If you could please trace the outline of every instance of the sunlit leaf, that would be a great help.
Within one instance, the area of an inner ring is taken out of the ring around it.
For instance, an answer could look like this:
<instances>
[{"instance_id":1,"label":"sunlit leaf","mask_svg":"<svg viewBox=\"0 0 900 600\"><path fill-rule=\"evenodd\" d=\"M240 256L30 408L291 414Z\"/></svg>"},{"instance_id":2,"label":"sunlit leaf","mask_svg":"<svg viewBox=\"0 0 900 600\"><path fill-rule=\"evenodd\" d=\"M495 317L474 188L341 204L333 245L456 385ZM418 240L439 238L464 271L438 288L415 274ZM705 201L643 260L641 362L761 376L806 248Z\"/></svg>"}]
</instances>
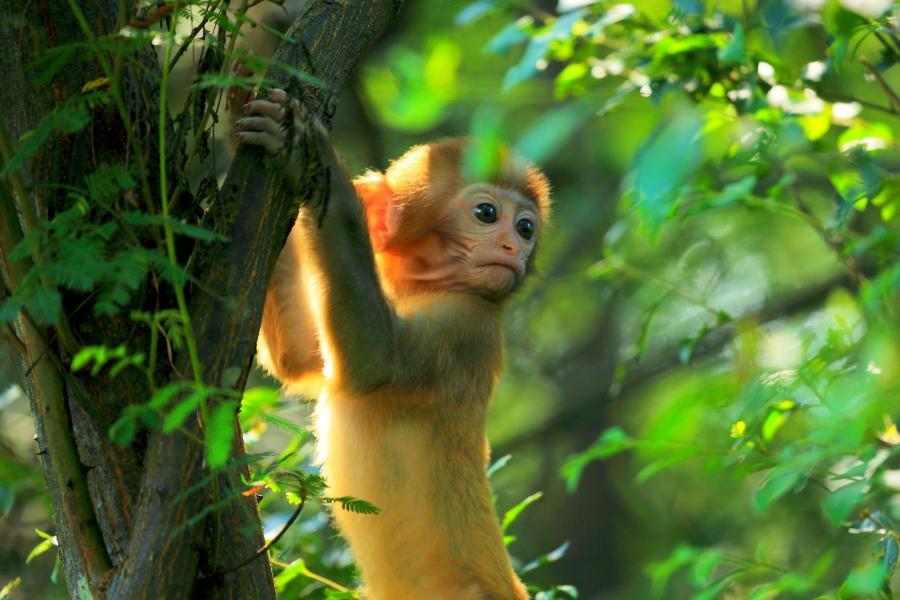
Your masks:
<instances>
[{"instance_id":1,"label":"sunlit leaf","mask_svg":"<svg viewBox=\"0 0 900 600\"><path fill-rule=\"evenodd\" d=\"M205 425L206 459L211 469L217 469L225 466L231 453L235 430L234 418L238 403L234 401L222 401L214 405L208 421Z\"/></svg>"},{"instance_id":2,"label":"sunlit leaf","mask_svg":"<svg viewBox=\"0 0 900 600\"><path fill-rule=\"evenodd\" d=\"M675 201L683 183L697 167L701 156L699 135L703 123L694 112L689 112L667 123L655 133L639 154L634 168L635 210L652 234L657 232L663 223L676 209Z\"/></svg>"},{"instance_id":3,"label":"sunlit leaf","mask_svg":"<svg viewBox=\"0 0 900 600\"><path fill-rule=\"evenodd\" d=\"M36 529L36 532L43 540L32 549L26 558L26 564L30 563L33 560L53 547L57 545L57 540L55 536L52 536L40 530Z\"/></svg>"},{"instance_id":4,"label":"sunlit leaf","mask_svg":"<svg viewBox=\"0 0 900 600\"><path fill-rule=\"evenodd\" d=\"M566 483L567 490L572 493L577 489L580 479L585 468L595 461L608 458L633 447L635 441L620 428L614 427L604 431L601 435L587 450L569 457L561 468L560 472Z\"/></svg>"},{"instance_id":5,"label":"sunlit leaf","mask_svg":"<svg viewBox=\"0 0 900 600\"><path fill-rule=\"evenodd\" d=\"M525 16L507 25L498 32L484 47L485 52L500 54L504 53L514 46L524 42L529 39L530 35L529 30L535 19L529 16Z\"/></svg>"},{"instance_id":6,"label":"sunlit leaf","mask_svg":"<svg viewBox=\"0 0 900 600\"><path fill-rule=\"evenodd\" d=\"M842 523L850 514L853 509L861 502L866 492L869 483L865 481L857 481L843 486L832 492L826 497L823 506L826 515L833 524L838 525Z\"/></svg>"},{"instance_id":7,"label":"sunlit leaf","mask_svg":"<svg viewBox=\"0 0 900 600\"><path fill-rule=\"evenodd\" d=\"M538 492L527 497L516 505L505 512L502 519L502 523L501 527L504 532L511 526L525 509L532 504L537 501L543 496L543 492Z\"/></svg>"},{"instance_id":8,"label":"sunlit leaf","mask_svg":"<svg viewBox=\"0 0 900 600\"><path fill-rule=\"evenodd\" d=\"M519 571L520 574L526 574L542 566L556 562L564 556L570 546L570 542L566 541L554 550L546 554L541 556L522 567Z\"/></svg>"},{"instance_id":9,"label":"sunlit leaf","mask_svg":"<svg viewBox=\"0 0 900 600\"><path fill-rule=\"evenodd\" d=\"M0 590L0 600L7 600L11 597L11 592L17 588L22 583L21 577L15 577L3 586Z\"/></svg>"},{"instance_id":10,"label":"sunlit leaf","mask_svg":"<svg viewBox=\"0 0 900 600\"><path fill-rule=\"evenodd\" d=\"M800 478L800 473L794 469L789 467L775 467L770 473L761 487L754 495L754 503L757 510L764 510L791 490Z\"/></svg>"},{"instance_id":11,"label":"sunlit leaf","mask_svg":"<svg viewBox=\"0 0 900 600\"><path fill-rule=\"evenodd\" d=\"M496 4L494 0L480 0L466 6L455 15L454 24L458 26L465 26L479 19L492 10Z\"/></svg>"},{"instance_id":12,"label":"sunlit leaf","mask_svg":"<svg viewBox=\"0 0 900 600\"><path fill-rule=\"evenodd\" d=\"M737 23L732 38L725 47L719 49L718 54L719 60L725 63L729 63L734 64L742 62L745 56L744 49L745 34L742 24Z\"/></svg>"},{"instance_id":13,"label":"sunlit leaf","mask_svg":"<svg viewBox=\"0 0 900 600\"><path fill-rule=\"evenodd\" d=\"M572 136L591 114L584 107L579 105L566 105L544 113L536 122L532 124L518 140L516 146L522 156L531 161L540 164L550 156L557 154L562 146L568 142Z\"/></svg>"},{"instance_id":14,"label":"sunlit leaf","mask_svg":"<svg viewBox=\"0 0 900 600\"><path fill-rule=\"evenodd\" d=\"M841 589L843 593L850 595L869 596L878 594L883 587L887 572L884 563L878 562L866 567L854 570L850 573Z\"/></svg>"},{"instance_id":15,"label":"sunlit leaf","mask_svg":"<svg viewBox=\"0 0 900 600\"><path fill-rule=\"evenodd\" d=\"M512 455L508 454L499 458L490 465L487 469L487 474L488 478L492 477L496 473L505 467L509 462L512 458Z\"/></svg>"},{"instance_id":16,"label":"sunlit leaf","mask_svg":"<svg viewBox=\"0 0 900 600\"><path fill-rule=\"evenodd\" d=\"M189 416L195 413L201 402L204 398L204 394L192 393L175 404L175 405L166 415L163 421L162 429L164 433L169 433L180 427Z\"/></svg>"}]
</instances>

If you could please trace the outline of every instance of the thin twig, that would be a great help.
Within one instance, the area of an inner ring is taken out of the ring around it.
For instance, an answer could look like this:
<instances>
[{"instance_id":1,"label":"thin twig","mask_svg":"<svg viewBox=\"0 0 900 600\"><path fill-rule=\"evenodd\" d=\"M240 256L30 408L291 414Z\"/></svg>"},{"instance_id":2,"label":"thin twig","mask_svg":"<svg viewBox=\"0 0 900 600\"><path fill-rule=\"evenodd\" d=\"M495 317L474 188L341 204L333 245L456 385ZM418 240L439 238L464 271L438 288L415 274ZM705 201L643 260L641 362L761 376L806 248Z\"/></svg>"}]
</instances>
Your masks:
<instances>
[{"instance_id":1,"label":"thin twig","mask_svg":"<svg viewBox=\"0 0 900 600\"><path fill-rule=\"evenodd\" d=\"M875 66L864 57L859 60L863 63L873 76L881 89L888 97L891 103L895 107L900 108L900 98L889 85Z\"/></svg>"},{"instance_id":2,"label":"thin twig","mask_svg":"<svg viewBox=\"0 0 900 600\"><path fill-rule=\"evenodd\" d=\"M301 484L300 501L297 507L281 529L277 534L254 553L253 555L233 566L216 570L212 575L220 577L224 575L238 570L248 565L268 552L271 547L280 540L297 519L304 508L307 497L307 487L301 478Z\"/></svg>"}]
</instances>

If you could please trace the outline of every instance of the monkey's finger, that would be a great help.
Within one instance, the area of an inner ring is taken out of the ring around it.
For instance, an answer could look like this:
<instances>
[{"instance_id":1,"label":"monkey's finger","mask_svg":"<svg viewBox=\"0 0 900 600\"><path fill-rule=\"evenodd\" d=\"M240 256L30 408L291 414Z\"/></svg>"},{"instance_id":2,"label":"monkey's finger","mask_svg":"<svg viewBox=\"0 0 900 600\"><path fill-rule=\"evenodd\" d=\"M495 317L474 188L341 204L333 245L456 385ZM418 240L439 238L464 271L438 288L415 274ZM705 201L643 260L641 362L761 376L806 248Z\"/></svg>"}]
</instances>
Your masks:
<instances>
[{"instance_id":1,"label":"monkey's finger","mask_svg":"<svg viewBox=\"0 0 900 600\"><path fill-rule=\"evenodd\" d=\"M269 100L281 104L285 104L288 100L288 96L287 92L282 89L278 88L272 88L267 91L266 95Z\"/></svg>"},{"instance_id":2,"label":"monkey's finger","mask_svg":"<svg viewBox=\"0 0 900 600\"><path fill-rule=\"evenodd\" d=\"M245 115L261 115L269 117L277 121L281 121L285 113L285 108L281 105L270 101L257 98L257 99L247 103L243 107Z\"/></svg>"},{"instance_id":3,"label":"monkey's finger","mask_svg":"<svg viewBox=\"0 0 900 600\"><path fill-rule=\"evenodd\" d=\"M296 116L303 120L308 119L308 112L305 105L296 98L290 98L286 92L279 88L274 88L267 91L266 95L269 100L280 104L286 107L290 104Z\"/></svg>"},{"instance_id":4,"label":"monkey's finger","mask_svg":"<svg viewBox=\"0 0 900 600\"><path fill-rule=\"evenodd\" d=\"M282 140L278 139L267 133L252 131L242 131L235 134L239 143L247 143L252 145L261 146L270 152L275 153L279 151L283 145Z\"/></svg>"},{"instance_id":5,"label":"monkey's finger","mask_svg":"<svg viewBox=\"0 0 900 600\"><path fill-rule=\"evenodd\" d=\"M253 131L267 133L283 139L284 135L283 129L278 122L268 117L249 116L239 119L235 123L239 130L244 131Z\"/></svg>"}]
</instances>

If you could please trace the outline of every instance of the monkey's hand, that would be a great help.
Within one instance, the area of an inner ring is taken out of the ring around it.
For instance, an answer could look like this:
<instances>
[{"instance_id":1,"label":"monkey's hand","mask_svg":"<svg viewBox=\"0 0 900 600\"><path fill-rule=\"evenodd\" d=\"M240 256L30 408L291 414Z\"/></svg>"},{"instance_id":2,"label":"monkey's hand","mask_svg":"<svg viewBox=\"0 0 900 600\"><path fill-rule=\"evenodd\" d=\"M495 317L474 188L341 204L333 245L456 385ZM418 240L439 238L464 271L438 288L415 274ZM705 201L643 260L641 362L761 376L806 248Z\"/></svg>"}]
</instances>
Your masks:
<instances>
[{"instance_id":1,"label":"monkey's hand","mask_svg":"<svg viewBox=\"0 0 900 600\"><path fill-rule=\"evenodd\" d=\"M272 89L266 92L265 97L252 100L243 106L244 117L236 121L237 141L263 147L270 153L288 184L294 191L303 191L310 177L316 177L333 165L336 159L324 127L315 116L311 115L302 103L289 97L285 90Z\"/></svg>"}]
</instances>

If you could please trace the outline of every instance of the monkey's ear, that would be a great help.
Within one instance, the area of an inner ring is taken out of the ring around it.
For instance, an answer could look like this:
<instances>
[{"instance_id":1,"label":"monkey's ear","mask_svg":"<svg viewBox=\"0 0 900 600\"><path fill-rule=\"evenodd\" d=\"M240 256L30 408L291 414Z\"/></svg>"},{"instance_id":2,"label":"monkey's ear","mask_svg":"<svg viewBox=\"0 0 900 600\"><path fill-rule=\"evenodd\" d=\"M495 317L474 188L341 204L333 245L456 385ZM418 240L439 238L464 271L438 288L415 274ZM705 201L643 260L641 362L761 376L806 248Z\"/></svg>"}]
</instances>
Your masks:
<instances>
[{"instance_id":1,"label":"monkey's ear","mask_svg":"<svg viewBox=\"0 0 900 600\"><path fill-rule=\"evenodd\" d=\"M364 205L367 224L373 248L376 253L385 249L396 231L398 211L394 201L394 194L383 174L376 171L371 171L354 180L354 185L357 193Z\"/></svg>"}]
</instances>

